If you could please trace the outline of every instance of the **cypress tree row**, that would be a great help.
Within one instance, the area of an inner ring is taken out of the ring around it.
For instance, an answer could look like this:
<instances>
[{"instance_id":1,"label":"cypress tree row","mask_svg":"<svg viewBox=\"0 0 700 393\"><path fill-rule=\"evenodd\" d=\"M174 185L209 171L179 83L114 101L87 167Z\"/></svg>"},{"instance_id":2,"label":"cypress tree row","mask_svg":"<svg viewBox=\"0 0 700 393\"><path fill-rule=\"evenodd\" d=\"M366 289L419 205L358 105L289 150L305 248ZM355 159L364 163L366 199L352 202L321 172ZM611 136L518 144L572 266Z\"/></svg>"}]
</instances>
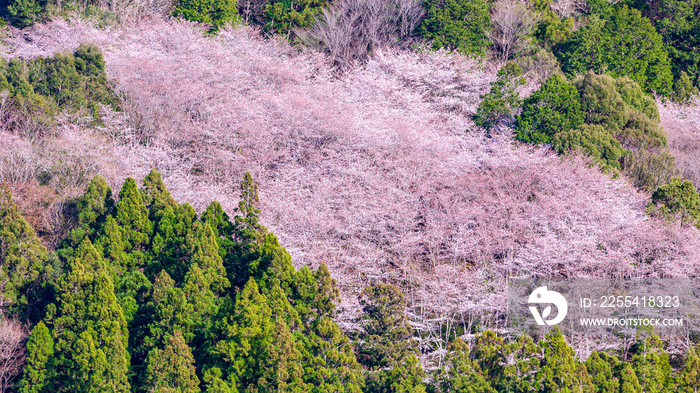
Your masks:
<instances>
[{"instance_id":1,"label":"cypress tree row","mask_svg":"<svg viewBox=\"0 0 700 393\"><path fill-rule=\"evenodd\" d=\"M295 270L290 257L274 236L259 224L257 186L248 173L241 184L241 202L232 221L217 202L213 202L199 218L191 206L178 204L168 192L159 173L153 170L144 180L141 190L131 177L125 181L116 201L105 179L97 177L91 181L84 196L78 200L78 225L60 244L55 256L59 274L44 265L50 257L26 222L20 216L7 191L1 193L0 218L5 219L0 235L6 254L3 273L17 283L8 288L15 302L38 291L26 289L30 280L49 298L31 304L38 314L27 347L27 366L18 388L21 392L122 392L275 391L360 392L365 380L349 341L333 321L339 291L325 266ZM57 277L53 283L43 278L50 273Z\"/></svg>"}]
</instances>

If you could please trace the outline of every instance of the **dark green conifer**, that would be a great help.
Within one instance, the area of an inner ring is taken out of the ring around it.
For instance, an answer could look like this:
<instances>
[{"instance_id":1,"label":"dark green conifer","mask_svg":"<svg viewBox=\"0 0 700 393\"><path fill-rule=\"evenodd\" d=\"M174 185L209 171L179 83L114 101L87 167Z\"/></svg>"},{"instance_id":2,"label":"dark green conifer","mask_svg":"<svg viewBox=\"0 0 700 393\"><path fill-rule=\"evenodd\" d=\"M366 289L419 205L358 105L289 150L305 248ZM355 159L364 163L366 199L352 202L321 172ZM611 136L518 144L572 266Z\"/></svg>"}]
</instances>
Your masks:
<instances>
[{"instance_id":1,"label":"dark green conifer","mask_svg":"<svg viewBox=\"0 0 700 393\"><path fill-rule=\"evenodd\" d=\"M199 385L199 380L195 372L194 360L191 349L186 343L182 335L177 330L174 334L165 339L165 344L163 349L155 348L150 352L146 361L147 367L146 378L144 384L147 392L196 393L200 392Z\"/></svg>"},{"instance_id":2,"label":"dark green conifer","mask_svg":"<svg viewBox=\"0 0 700 393\"><path fill-rule=\"evenodd\" d=\"M147 276L154 277L164 270L179 284L183 283L184 278L190 267L190 260L193 249L192 241L196 238L193 232L193 226L196 219L196 212L188 203L173 208L167 207L159 213L158 223L151 244L151 261L147 268Z\"/></svg>"},{"instance_id":3,"label":"dark green conifer","mask_svg":"<svg viewBox=\"0 0 700 393\"><path fill-rule=\"evenodd\" d=\"M186 296L188 302L192 307L193 313L191 317L195 322L195 329L199 331L199 336L203 337L213 324L212 318L217 314L220 303L219 299L223 296L230 285L223 265L223 261L218 251L218 246L213 232L208 224L194 223L195 239L190 241L194 249L191 260L191 266L185 277L182 289Z\"/></svg>"},{"instance_id":4,"label":"dark green conifer","mask_svg":"<svg viewBox=\"0 0 700 393\"><path fill-rule=\"evenodd\" d=\"M153 168L144 179L143 182L142 194L145 204L149 211L149 217L153 223L157 225L160 217L165 209L169 207L174 209L177 205L176 201L172 197L170 193L165 186L160 173Z\"/></svg>"},{"instance_id":5,"label":"dark green conifer","mask_svg":"<svg viewBox=\"0 0 700 393\"><path fill-rule=\"evenodd\" d=\"M54 354L54 346L53 339L49 330L41 320L32 330L31 334L27 343L26 356L26 365L23 372L23 377L17 390L21 393L40 393L48 391L49 383L51 376L52 368L50 362Z\"/></svg>"},{"instance_id":6,"label":"dark green conifer","mask_svg":"<svg viewBox=\"0 0 700 393\"><path fill-rule=\"evenodd\" d=\"M530 96L524 101L522 114L517 118L516 129L516 138L522 141L535 144L542 143L549 143L557 133L577 128L583 123L584 117L577 89L561 75L554 74L543 84L541 88Z\"/></svg>"},{"instance_id":7,"label":"dark green conifer","mask_svg":"<svg viewBox=\"0 0 700 393\"><path fill-rule=\"evenodd\" d=\"M507 362L503 368L502 376L491 382L498 391L508 391L521 393L537 391L539 384L537 378L537 372L540 367L540 359L541 355L540 350L535 342L529 336L521 335L514 341L506 345L503 350L503 354L504 358L512 358L513 362Z\"/></svg>"},{"instance_id":8,"label":"dark green conifer","mask_svg":"<svg viewBox=\"0 0 700 393\"><path fill-rule=\"evenodd\" d=\"M545 341L543 341L544 357L542 364L537 376L540 387L540 391L545 392L575 391L582 392L593 392L594 388L585 370L585 366L579 364L572 348L568 346L560 330L556 328L553 333L547 335Z\"/></svg>"},{"instance_id":9,"label":"dark green conifer","mask_svg":"<svg viewBox=\"0 0 700 393\"><path fill-rule=\"evenodd\" d=\"M78 200L78 214L79 222L86 235L91 237L94 241L95 230L103 225L107 216L114 213L114 202L111 189L107 184L105 179L100 176L95 176L88 185L86 193Z\"/></svg>"},{"instance_id":10,"label":"dark green conifer","mask_svg":"<svg viewBox=\"0 0 700 393\"><path fill-rule=\"evenodd\" d=\"M700 389L700 358L695 347L690 347L686 353L685 365L678 378L678 386L679 390L685 393L697 393Z\"/></svg>"},{"instance_id":11,"label":"dark green conifer","mask_svg":"<svg viewBox=\"0 0 700 393\"><path fill-rule=\"evenodd\" d=\"M232 314L224 319L223 340L216 345L216 351L223 359L228 366L223 370L228 375L229 385L240 390L271 392L281 388L293 390L302 388L301 371L298 361L300 356L293 339L286 324L281 320L274 321L266 297L259 292L257 283L252 278L236 298L236 303ZM296 361L289 362L289 358Z\"/></svg>"},{"instance_id":12,"label":"dark green conifer","mask_svg":"<svg viewBox=\"0 0 700 393\"><path fill-rule=\"evenodd\" d=\"M119 194L119 200L116 207L116 213L115 218L117 222L123 230L122 235L126 245L125 250L130 253L144 250L152 233L152 224L149 219L147 209L141 194L137 187L135 180L131 178L127 178Z\"/></svg>"},{"instance_id":13,"label":"dark green conifer","mask_svg":"<svg viewBox=\"0 0 700 393\"><path fill-rule=\"evenodd\" d=\"M55 345L54 376L52 383L56 391L77 392L101 391L126 392L130 390L127 374L129 366L129 358L126 350L128 339L128 331L122 310L114 293L114 287L106 269L106 264L89 240L85 239L68 262L68 271L58 282L58 299L55 308L49 312L49 317L53 322L53 332Z\"/></svg>"},{"instance_id":14,"label":"dark green conifer","mask_svg":"<svg viewBox=\"0 0 700 393\"><path fill-rule=\"evenodd\" d=\"M436 374L435 382L439 392L443 393L454 392L486 393L496 393L496 390L491 386L477 363L470 358L470 352L468 347L461 338L457 337L450 346L450 351L444 360L444 364Z\"/></svg>"},{"instance_id":15,"label":"dark green conifer","mask_svg":"<svg viewBox=\"0 0 700 393\"><path fill-rule=\"evenodd\" d=\"M615 367L616 375L619 379L620 389L620 393L642 393L642 388L636 375L632 367L629 363L620 363Z\"/></svg>"},{"instance_id":16,"label":"dark green conifer","mask_svg":"<svg viewBox=\"0 0 700 393\"><path fill-rule=\"evenodd\" d=\"M503 375L503 368L507 363L504 358L504 343L502 338L492 331L486 331L477 336L476 340L471 353L471 358L476 362L483 372L486 377L491 381L497 381L501 379ZM457 343L461 346L463 344Z\"/></svg>"},{"instance_id":17,"label":"dark green conifer","mask_svg":"<svg viewBox=\"0 0 700 393\"><path fill-rule=\"evenodd\" d=\"M619 388L619 380L613 377L613 369L616 364L616 360L605 353L593 352L585 362L587 369L593 383L597 388L597 393L617 393Z\"/></svg>"},{"instance_id":18,"label":"dark green conifer","mask_svg":"<svg viewBox=\"0 0 700 393\"><path fill-rule=\"evenodd\" d=\"M651 336L638 343L638 353L633 356L632 364L635 372L644 393L657 393L665 391L672 385L671 376L671 369L668 354L663 349L663 343L657 336Z\"/></svg>"},{"instance_id":19,"label":"dark green conifer","mask_svg":"<svg viewBox=\"0 0 700 393\"><path fill-rule=\"evenodd\" d=\"M361 342L356 350L360 355L361 363L370 368L383 368L389 366L411 354L415 344L412 339L412 329L408 322L405 314L407 303L404 295L398 287L388 284L377 284L364 289L360 302L363 308L362 320L364 331Z\"/></svg>"},{"instance_id":20,"label":"dark green conifer","mask_svg":"<svg viewBox=\"0 0 700 393\"><path fill-rule=\"evenodd\" d=\"M4 282L2 297L13 307L19 305L23 308L30 307L41 299L42 295L37 287L41 285L40 280L43 275L51 273L51 266L45 266L48 256L47 250L41 243L31 225L24 220L12 199L10 192L5 185L0 185L0 260L3 264L0 268L0 281ZM29 314L32 310L26 310Z\"/></svg>"}]
</instances>

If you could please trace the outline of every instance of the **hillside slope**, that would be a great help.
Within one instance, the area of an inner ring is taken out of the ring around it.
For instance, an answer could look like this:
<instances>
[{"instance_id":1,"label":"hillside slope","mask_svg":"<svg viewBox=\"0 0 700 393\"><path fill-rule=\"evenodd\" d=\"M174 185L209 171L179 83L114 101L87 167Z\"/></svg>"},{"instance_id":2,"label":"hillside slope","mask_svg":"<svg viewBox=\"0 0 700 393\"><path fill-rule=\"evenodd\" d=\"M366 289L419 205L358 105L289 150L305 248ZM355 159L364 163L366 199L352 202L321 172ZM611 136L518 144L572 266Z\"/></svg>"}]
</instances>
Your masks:
<instances>
[{"instance_id":1,"label":"hillside slope","mask_svg":"<svg viewBox=\"0 0 700 393\"><path fill-rule=\"evenodd\" d=\"M97 131L66 121L55 139L29 141L7 134L0 135L3 165L33 173L66 155L84 174L101 173L113 184L127 176L143 178L153 166L158 169L176 199L189 202L200 212L209 200L216 199L231 213L238 202L237 185L242 173L249 170L260 185L262 223L276 233L298 266L326 262L344 293L340 323L352 330L358 289L379 279L402 283L410 299L413 323L428 336L439 337L441 325L455 319L468 326L476 317L489 318L505 308L505 280L508 275L619 276L680 276L699 273L700 241L697 230L667 226L643 213L648 195L640 194L624 179L614 180L577 158L562 160L547 149L515 146L508 133L487 137L474 128L470 117L495 74L472 60L442 52L380 53L364 67L335 75L319 54L298 52L286 43L261 39L256 31L245 27L224 31L210 38L190 23L154 20L128 28L99 30L82 21L58 21L21 31L11 30L2 56L28 58L76 48L81 41L90 41L104 49L108 72L127 101L125 113L104 113L105 127Z\"/></svg>"}]
</instances>

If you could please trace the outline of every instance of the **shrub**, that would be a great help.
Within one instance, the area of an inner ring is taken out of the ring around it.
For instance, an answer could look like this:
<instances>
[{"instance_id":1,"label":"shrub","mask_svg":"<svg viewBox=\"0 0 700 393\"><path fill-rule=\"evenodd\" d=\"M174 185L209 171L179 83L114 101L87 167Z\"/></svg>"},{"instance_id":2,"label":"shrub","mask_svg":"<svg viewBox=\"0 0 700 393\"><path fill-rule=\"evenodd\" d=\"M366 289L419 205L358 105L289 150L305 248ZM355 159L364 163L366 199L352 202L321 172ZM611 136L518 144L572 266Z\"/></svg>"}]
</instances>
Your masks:
<instances>
[{"instance_id":1,"label":"shrub","mask_svg":"<svg viewBox=\"0 0 700 393\"><path fill-rule=\"evenodd\" d=\"M7 68L7 72L6 76L10 86L10 94L16 96L26 96L33 93L33 89L28 79L29 79L27 67L25 63L16 58L11 60L10 60Z\"/></svg>"},{"instance_id":2,"label":"shrub","mask_svg":"<svg viewBox=\"0 0 700 393\"><path fill-rule=\"evenodd\" d=\"M679 175L675 165L675 158L667 152L655 153L644 150L637 150L630 153L621 158L622 169L629 177L633 184L639 188L650 192L662 185L669 182L673 177Z\"/></svg>"},{"instance_id":3,"label":"shrub","mask_svg":"<svg viewBox=\"0 0 700 393\"><path fill-rule=\"evenodd\" d=\"M172 13L176 16L181 16L185 19L190 21L199 22L211 25L217 28L228 22L233 22L237 17L237 5L236 0L178 0Z\"/></svg>"},{"instance_id":4,"label":"shrub","mask_svg":"<svg viewBox=\"0 0 700 393\"><path fill-rule=\"evenodd\" d=\"M264 10L264 14L266 18L265 28L269 31L289 36L295 28L307 28L312 26L316 17L329 2L325 0L278 0L267 4Z\"/></svg>"},{"instance_id":5,"label":"shrub","mask_svg":"<svg viewBox=\"0 0 700 393\"><path fill-rule=\"evenodd\" d=\"M657 150L667 146L666 136L660 124L634 109L628 111L629 116L626 125L616 135L617 139L627 148L644 149L653 149Z\"/></svg>"},{"instance_id":6,"label":"shrub","mask_svg":"<svg viewBox=\"0 0 700 393\"><path fill-rule=\"evenodd\" d=\"M635 82L625 77L616 80L608 75L599 75L589 72L584 77L577 79L575 83L581 98L581 107L585 115L585 123L590 124L599 124L611 132L622 144L626 148L642 149L653 148L662 148L666 146L665 135L659 124L659 113L655 101L646 95Z\"/></svg>"},{"instance_id":7,"label":"shrub","mask_svg":"<svg viewBox=\"0 0 700 393\"><path fill-rule=\"evenodd\" d=\"M647 94L645 94L638 84L626 76L618 78L615 82L615 88L624 102L656 122L660 122L660 117L658 107L655 100Z\"/></svg>"},{"instance_id":8,"label":"shrub","mask_svg":"<svg viewBox=\"0 0 700 393\"><path fill-rule=\"evenodd\" d=\"M99 48L90 44L83 44L73 53L57 53L51 58L38 58L28 63L28 78L34 92L53 99L58 106L75 109L88 108L95 102L101 102L105 104L116 104L116 100L111 90L111 86L106 77L103 57Z\"/></svg>"},{"instance_id":9,"label":"shrub","mask_svg":"<svg viewBox=\"0 0 700 393\"><path fill-rule=\"evenodd\" d=\"M489 5L489 0L428 0L426 4L427 10L427 16L420 27L421 35L426 38L432 40L434 49L446 48L468 54L485 55L490 42L486 34L490 24Z\"/></svg>"},{"instance_id":10,"label":"shrub","mask_svg":"<svg viewBox=\"0 0 700 393\"><path fill-rule=\"evenodd\" d=\"M535 144L551 142L551 138L559 132L574 129L581 125L584 119L578 92L575 87L560 75L554 73L541 88L524 101L522 114L517 118L516 129L516 138L521 141Z\"/></svg>"},{"instance_id":11,"label":"shrub","mask_svg":"<svg viewBox=\"0 0 700 393\"><path fill-rule=\"evenodd\" d=\"M553 138L553 147L559 154L563 154L573 151L578 151L584 153L592 158L593 162L601 167L603 171L612 171L620 169L620 158L627 153L622 146L613 136L600 125L592 125L584 124L574 130L564 131L556 134Z\"/></svg>"},{"instance_id":12,"label":"shrub","mask_svg":"<svg viewBox=\"0 0 700 393\"><path fill-rule=\"evenodd\" d=\"M552 9L552 0L535 0L534 7L539 16L540 21L533 35L546 47L549 48L559 43L568 38L574 27L574 18L570 16L562 18Z\"/></svg>"},{"instance_id":13,"label":"shrub","mask_svg":"<svg viewBox=\"0 0 700 393\"><path fill-rule=\"evenodd\" d=\"M24 28L29 26L42 19L47 2L46 0L9 0L7 3L7 13L9 17L9 22L13 25L19 28Z\"/></svg>"},{"instance_id":14,"label":"shrub","mask_svg":"<svg viewBox=\"0 0 700 393\"><path fill-rule=\"evenodd\" d=\"M497 79L491 86L490 92L481 97L482 101L477 109L474 119L477 125L488 129L499 125L512 123L515 113L519 109L521 101L518 93L515 89L525 84L525 80L522 76L522 68L517 63L509 62L498 71Z\"/></svg>"},{"instance_id":15,"label":"shrub","mask_svg":"<svg viewBox=\"0 0 700 393\"><path fill-rule=\"evenodd\" d=\"M652 198L647 206L647 210L651 215L658 214L671 221L680 221L681 225L692 224L700 227L700 198L692 182L676 177L668 183L661 186L653 193Z\"/></svg>"},{"instance_id":16,"label":"shrub","mask_svg":"<svg viewBox=\"0 0 700 393\"><path fill-rule=\"evenodd\" d=\"M626 110L627 106L617 90L615 83L615 79L607 75L598 75L590 71L585 75L577 79L574 83L580 94L581 107L585 114L585 122L591 124L600 124L608 128L621 128L627 121Z\"/></svg>"},{"instance_id":17,"label":"shrub","mask_svg":"<svg viewBox=\"0 0 700 393\"><path fill-rule=\"evenodd\" d=\"M6 63L0 60L0 92L6 89L9 99L8 109L14 115L3 118L5 129L29 137L46 136L54 124L54 115L61 110L74 111L86 110L96 118L100 115L95 110L99 103L118 108L118 101L106 76L102 54L99 48L93 45L83 44L73 53L57 53L51 58L38 58L25 62L15 58Z\"/></svg>"},{"instance_id":18,"label":"shrub","mask_svg":"<svg viewBox=\"0 0 700 393\"><path fill-rule=\"evenodd\" d=\"M564 71L570 75L580 74L590 70L600 73L606 72L615 77L626 75L639 84L644 91L654 91L663 95L671 94L672 82L670 63L661 38L647 18L642 17L639 11L624 6L617 8L608 21L594 20L574 33L570 39L563 43L557 52Z\"/></svg>"},{"instance_id":19,"label":"shrub","mask_svg":"<svg viewBox=\"0 0 700 393\"><path fill-rule=\"evenodd\" d=\"M552 52L543 48L538 48L535 52L528 56L524 56L518 59L518 63L523 67L525 73L531 75L536 81L544 81L556 72L561 72L556 58L552 53Z\"/></svg>"},{"instance_id":20,"label":"shrub","mask_svg":"<svg viewBox=\"0 0 700 393\"><path fill-rule=\"evenodd\" d=\"M679 78L674 82L674 89L673 98L677 103L684 104L689 104L693 97L697 96L698 92L697 88L692 84L688 75L685 71L682 71Z\"/></svg>"}]
</instances>

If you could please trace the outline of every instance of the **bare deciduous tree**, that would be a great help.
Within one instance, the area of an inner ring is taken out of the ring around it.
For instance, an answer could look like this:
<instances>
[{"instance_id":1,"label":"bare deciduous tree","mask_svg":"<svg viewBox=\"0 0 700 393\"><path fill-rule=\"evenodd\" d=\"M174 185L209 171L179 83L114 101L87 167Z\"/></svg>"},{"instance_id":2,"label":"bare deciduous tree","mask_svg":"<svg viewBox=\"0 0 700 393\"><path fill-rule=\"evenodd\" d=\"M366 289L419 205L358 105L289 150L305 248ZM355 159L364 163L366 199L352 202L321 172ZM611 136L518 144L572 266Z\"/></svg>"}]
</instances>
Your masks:
<instances>
[{"instance_id":1,"label":"bare deciduous tree","mask_svg":"<svg viewBox=\"0 0 700 393\"><path fill-rule=\"evenodd\" d=\"M527 8L523 3L515 0L502 0L494 4L491 15L491 29L487 34L495 49L499 54L502 61L506 61L531 47L530 35L538 22L538 18L531 12Z\"/></svg>"},{"instance_id":2,"label":"bare deciduous tree","mask_svg":"<svg viewBox=\"0 0 700 393\"><path fill-rule=\"evenodd\" d=\"M588 12L589 8L588 5L587 0L555 0L550 4L550 8L558 14L562 18L573 16L577 11Z\"/></svg>"},{"instance_id":3,"label":"bare deciduous tree","mask_svg":"<svg viewBox=\"0 0 700 393\"><path fill-rule=\"evenodd\" d=\"M364 59L374 50L401 44L409 38L419 23L424 13L424 9L418 0L341 0L322 11L316 22L310 29L302 30L296 32L300 40L307 45L328 53L336 65L342 68L348 67L356 61Z\"/></svg>"},{"instance_id":4,"label":"bare deciduous tree","mask_svg":"<svg viewBox=\"0 0 700 393\"><path fill-rule=\"evenodd\" d=\"M0 323L0 392L4 393L11 390L14 384L15 379L24 367L25 359L25 340L27 336L26 329L19 323L13 320L3 319Z\"/></svg>"},{"instance_id":5,"label":"bare deciduous tree","mask_svg":"<svg viewBox=\"0 0 700 393\"><path fill-rule=\"evenodd\" d=\"M267 4L270 3L270 0L240 0L238 4L239 13L242 15L243 19L246 23L251 23L262 24L263 20L262 18L264 9Z\"/></svg>"}]
</instances>

